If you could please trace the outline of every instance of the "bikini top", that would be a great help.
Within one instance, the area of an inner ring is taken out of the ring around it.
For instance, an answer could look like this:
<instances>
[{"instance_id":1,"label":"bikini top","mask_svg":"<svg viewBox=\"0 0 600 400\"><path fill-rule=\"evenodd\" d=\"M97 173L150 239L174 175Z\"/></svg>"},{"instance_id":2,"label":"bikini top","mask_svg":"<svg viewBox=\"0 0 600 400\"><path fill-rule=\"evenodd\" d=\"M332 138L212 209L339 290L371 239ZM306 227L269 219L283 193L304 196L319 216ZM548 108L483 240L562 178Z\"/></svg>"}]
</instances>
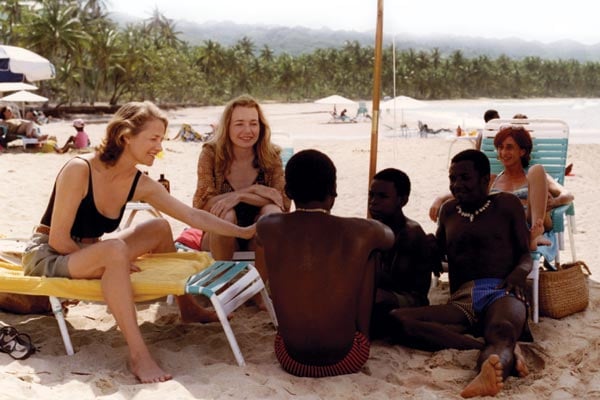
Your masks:
<instances>
[{"instance_id":1,"label":"bikini top","mask_svg":"<svg viewBox=\"0 0 600 400\"><path fill-rule=\"evenodd\" d=\"M525 184L519 187L511 192L521 200L526 201L528 198L528 185L526 182ZM495 178L490 189L490 194L495 193L501 192L502 190L495 188L496 182L500 176L505 172L501 171Z\"/></svg>"},{"instance_id":2,"label":"bikini top","mask_svg":"<svg viewBox=\"0 0 600 400\"><path fill-rule=\"evenodd\" d=\"M125 210L126 203L121 208L120 213L118 218L114 219L106 217L99 212L95 205L93 191L91 166L88 160L77 156L87 163L89 171L88 186L88 190L86 195L82 200L78 208L73 225L70 232L72 237L83 238L96 238L100 237L105 233L112 232L118 228ZM51 197L41 222L44 225L51 226L51 218L54 205L56 190L56 183L55 183ZM139 179L142 172L138 170L133 180L126 202L131 201Z\"/></svg>"}]
</instances>

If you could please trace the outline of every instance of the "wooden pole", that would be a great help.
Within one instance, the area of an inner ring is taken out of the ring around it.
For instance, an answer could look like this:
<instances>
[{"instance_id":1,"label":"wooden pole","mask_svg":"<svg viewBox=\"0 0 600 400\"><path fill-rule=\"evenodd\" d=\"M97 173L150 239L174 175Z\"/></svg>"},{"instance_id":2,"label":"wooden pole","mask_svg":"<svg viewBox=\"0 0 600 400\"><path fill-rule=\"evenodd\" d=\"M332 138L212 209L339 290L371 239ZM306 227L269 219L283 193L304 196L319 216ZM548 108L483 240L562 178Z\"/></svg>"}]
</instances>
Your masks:
<instances>
[{"instance_id":1,"label":"wooden pole","mask_svg":"<svg viewBox=\"0 0 600 400\"><path fill-rule=\"evenodd\" d=\"M372 124L371 131L370 154L369 181L368 186L376 172L377 164L378 142L378 135L380 100L381 84L382 41L383 23L383 0L378 0L377 5L377 18L375 43L374 62L373 84L372 103Z\"/></svg>"}]
</instances>

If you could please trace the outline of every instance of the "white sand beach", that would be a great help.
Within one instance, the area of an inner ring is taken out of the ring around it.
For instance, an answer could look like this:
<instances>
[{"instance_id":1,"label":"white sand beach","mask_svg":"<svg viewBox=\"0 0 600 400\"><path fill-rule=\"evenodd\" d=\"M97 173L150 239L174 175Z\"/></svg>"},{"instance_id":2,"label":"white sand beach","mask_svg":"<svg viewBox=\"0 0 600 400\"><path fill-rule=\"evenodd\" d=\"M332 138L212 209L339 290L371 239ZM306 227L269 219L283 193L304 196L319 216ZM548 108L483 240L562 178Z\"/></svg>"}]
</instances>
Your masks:
<instances>
[{"instance_id":1,"label":"white sand beach","mask_svg":"<svg viewBox=\"0 0 600 400\"><path fill-rule=\"evenodd\" d=\"M74 356L66 356L55 319L45 315L17 315L0 312L0 324L15 326L18 330L29 334L39 351L26 360L19 362L0 352L0 399L50 398L105 399L386 399L459 399L461 390L475 375L476 351L445 350L433 353L413 350L377 341L372 344L370 358L361 373L324 379L298 378L287 374L280 367L273 353L274 330L266 313L251 307L242 307L233 314L232 325L248 366L238 368L220 324L181 324L176 306L157 301L138 305L138 318L144 336L163 368L173 374L174 380L165 383L140 385L126 367L126 345L104 304L82 303L70 307L67 321L76 352ZM565 185L575 196L577 231L575 238L577 258L585 261L592 271L589 308L585 311L559 320L542 317L539 324L531 324L536 343L523 345L530 373L525 379L509 378L497 397L504 399L600 399L600 252L595 241L600 235L600 215L594 208L600 196L600 123L569 119L572 130L568 161L574 163L573 176L567 176ZM332 213L342 216L366 216L371 126L369 121L349 124L328 124L328 106L312 104L265 104L265 111L274 131L286 133L294 150L316 148L328 154L338 167L338 197ZM46 154L12 149L0 155L3 188L0 192L0 235L7 237L27 237L43 215L58 170L73 154ZM412 182L412 192L405 214L421 223L426 232L434 232L435 224L428 219L428 210L434 196L448 189L447 166L450 142L439 135L400 137L382 127L379 132L377 169L397 167L407 172ZM487 101L428 102L428 107L404 112L405 122L414 129L420 119L433 128L481 128L483 110L496 106L504 117L517 110L533 117L566 118L585 109L590 119L600 103L595 100L574 100L563 108L549 100L544 103L556 108L543 109L530 103ZM196 162L202 144L176 141L164 141L164 156L150 168L141 167L156 179L162 172L170 181L172 194L190 205L196 185ZM182 122L200 127L217 121L222 106L169 110L170 121L169 136L173 138ZM59 146L74 132L69 121L58 121L42 126L43 133L57 136ZM93 144L99 144L108 118L97 118L98 122L85 126ZM444 302L448 288L443 284L430 292L432 302ZM465 140L452 146L452 154L471 145ZM177 236L185 227L168 217ZM563 251L563 261L570 261L570 251Z\"/></svg>"}]
</instances>

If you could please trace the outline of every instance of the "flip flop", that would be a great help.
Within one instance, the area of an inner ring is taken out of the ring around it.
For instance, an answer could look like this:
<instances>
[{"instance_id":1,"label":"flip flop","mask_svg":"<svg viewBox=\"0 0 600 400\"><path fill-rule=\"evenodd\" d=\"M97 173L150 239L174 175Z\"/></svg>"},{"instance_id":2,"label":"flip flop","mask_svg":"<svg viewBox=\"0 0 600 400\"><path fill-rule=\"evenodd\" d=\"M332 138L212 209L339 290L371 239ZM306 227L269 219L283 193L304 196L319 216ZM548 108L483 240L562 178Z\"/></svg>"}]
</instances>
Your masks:
<instances>
[{"instance_id":1,"label":"flip flop","mask_svg":"<svg viewBox=\"0 0 600 400\"><path fill-rule=\"evenodd\" d=\"M27 358L37 350L32 343L30 336L24 333L20 333L13 327L4 327L0 329L0 352L6 353L14 359L19 360L23 360Z\"/></svg>"}]
</instances>

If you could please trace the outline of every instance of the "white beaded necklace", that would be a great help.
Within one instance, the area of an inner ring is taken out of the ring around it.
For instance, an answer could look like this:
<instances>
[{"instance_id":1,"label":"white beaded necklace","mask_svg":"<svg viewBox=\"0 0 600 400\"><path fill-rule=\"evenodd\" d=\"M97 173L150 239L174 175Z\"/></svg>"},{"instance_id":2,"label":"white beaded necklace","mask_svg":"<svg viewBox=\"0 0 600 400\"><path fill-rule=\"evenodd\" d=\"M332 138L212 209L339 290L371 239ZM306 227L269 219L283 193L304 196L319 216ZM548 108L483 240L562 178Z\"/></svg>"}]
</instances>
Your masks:
<instances>
[{"instance_id":1,"label":"white beaded necklace","mask_svg":"<svg viewBox=\"0 0 600 400\"><path fill-rule=\"evenodd\" d=\"M296 211L309 212L318 212L322 213L329 214L329 210L328 210L321 208L313 208L309 209L305 208L296 208L295 212Z\"/></svg>"},{"instance_id":2,"label":"white beaded necklace","mask_svg":"<svg viewBox=\"0 0 600 400\"><path fill-rule=\"evenodd\" d=\"M459 215L463 217L468 218L470 222L473 222L474 218L479 214L486 210L490 205L491 201L488 199L484 205L478 209L473 212L475 213L465 212L463 211L460 205L456 205L456 209Z\"/></svg>"}]
</instances>

